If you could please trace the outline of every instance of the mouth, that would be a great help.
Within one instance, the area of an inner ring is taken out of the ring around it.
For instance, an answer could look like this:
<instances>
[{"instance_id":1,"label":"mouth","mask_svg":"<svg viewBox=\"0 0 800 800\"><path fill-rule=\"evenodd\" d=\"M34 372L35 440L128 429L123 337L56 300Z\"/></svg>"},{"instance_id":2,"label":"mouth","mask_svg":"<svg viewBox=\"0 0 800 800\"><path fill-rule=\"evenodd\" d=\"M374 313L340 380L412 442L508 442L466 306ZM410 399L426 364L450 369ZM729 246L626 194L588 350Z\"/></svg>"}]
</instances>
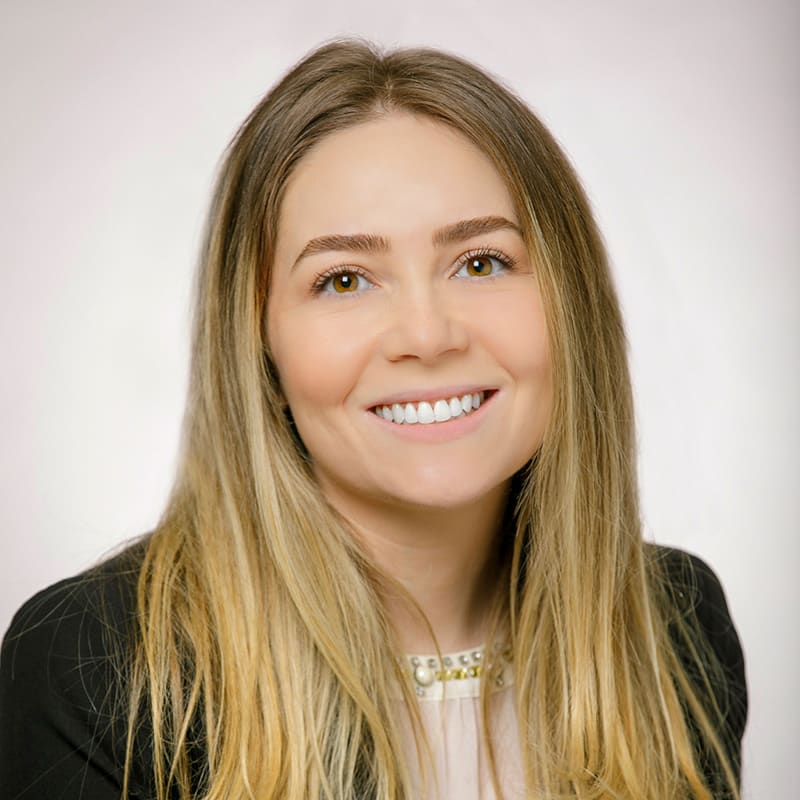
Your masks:
<instances>
[{"instance_id":1,"label":"mouth","mask_svg":"<svg viewBox=\"0 0 800 800\"><path fill-rule=\"evenodd\" d=\"M438 399L415 402L395 403L388 405L379 405L372 407L370 411L388 422L399 425L432 425L443 424L455 419L467 416L473 413L494 394L497 390L484 390L482 391Z\"/></svg>"}]
</instances>

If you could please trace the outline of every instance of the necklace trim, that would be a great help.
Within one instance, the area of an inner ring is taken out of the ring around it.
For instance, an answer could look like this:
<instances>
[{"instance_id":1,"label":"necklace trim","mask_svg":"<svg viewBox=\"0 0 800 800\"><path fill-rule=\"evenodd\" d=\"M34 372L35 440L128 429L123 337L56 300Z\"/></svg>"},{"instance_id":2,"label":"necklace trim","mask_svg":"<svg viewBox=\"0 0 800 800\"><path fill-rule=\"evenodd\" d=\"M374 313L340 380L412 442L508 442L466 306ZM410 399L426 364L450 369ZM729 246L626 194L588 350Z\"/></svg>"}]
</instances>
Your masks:
<instances>
[{"instance_id":1,"label":"necklace trim","mask_svg":"<svg viewBox=\"0 0 800 800\"><path fill-rule=\"evenodd\" d=\"M441 660L435 655L408 655L398 658L402 671L412 679L417 696L426 699L439 699L459 697L479 697L482 675L489 681L490 691L499 691L513 683L513 673L510 667L512 657L511 648L493 647L492 657L487 658L484 646L442 655Z\"/></svg>"}]
</instances>

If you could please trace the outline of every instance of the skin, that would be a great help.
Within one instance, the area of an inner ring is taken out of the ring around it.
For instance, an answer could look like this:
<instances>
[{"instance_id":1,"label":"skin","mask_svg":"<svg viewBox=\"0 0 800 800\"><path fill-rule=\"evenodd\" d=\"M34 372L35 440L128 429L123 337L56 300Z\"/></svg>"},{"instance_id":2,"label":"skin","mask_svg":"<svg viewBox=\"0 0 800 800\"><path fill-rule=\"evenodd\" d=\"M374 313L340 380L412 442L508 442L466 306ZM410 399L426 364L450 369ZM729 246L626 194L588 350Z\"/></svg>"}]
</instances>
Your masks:
<instances>
[{"instance_id":1,"label":"skin","mask_svg":"<svg viewBox=\"0 0 800 800\"><path fill-rule=\"evenodd\" d=\"M512 475L526 464L541 442L550 413L552 393L549 346L539 290L511 197L492 162L462 135L430 119L395 112L325 137L298 165L287 186L282 206L268 308L268 338L283 390L326 497L349 522L381 569L399 583L423 608L443 651L480 645L494 571L492 554ZM486 390L489 398L478 412L436 425L396 425L377 417L373 408L390 401L447 397L470 390ZM386 591L389 612L404 652L430 652L430 631L394 591ZM382 237L385 248L368 252L343 242L301 257L309 240L334 234ZM461 221L489 217L508 220L504 229L435 241L434 233ZM349 271L336 277L324 274L334 267Z\"/></svg>"}]
</instances>

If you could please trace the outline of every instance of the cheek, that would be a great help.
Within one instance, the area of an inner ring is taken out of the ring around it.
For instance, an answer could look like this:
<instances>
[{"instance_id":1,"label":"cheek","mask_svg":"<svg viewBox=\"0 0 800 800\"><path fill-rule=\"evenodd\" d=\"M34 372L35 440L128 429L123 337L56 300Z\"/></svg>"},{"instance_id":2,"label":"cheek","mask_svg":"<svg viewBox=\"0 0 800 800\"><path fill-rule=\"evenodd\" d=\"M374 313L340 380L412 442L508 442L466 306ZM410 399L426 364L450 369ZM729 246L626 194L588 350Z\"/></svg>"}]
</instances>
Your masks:
<instances>
[{"instance_id":1,"label":"cheek","mask_svg":"<svg viewBox=\"0 0 800 800\"><path fill-rule=\"evenodd\" d=\"M497 360L511 378L514 386L514 393L509 413L509 431L513 431L509 445L521 467L541 445L551 416L553 401L552 361L546 323L538 292L523 286L521 291L510 294L500 303L492 305L486 328Z\"/></svg>"},{"instance_id":2,"label":"cheek","mask_svg":"<svg viewBox=\"0 0 800 800\"><path fill-rule=\"evenodd\" d=\"M551 392L551 363L550 346L545 319L538 291L530 284L523 284L518 291L509 292L495 302L485 306L483 312L483 327L498 360L521 387L526 387L548 397Z\"/></svg>"},{"instance_id":3,"label":"cheek","mask_svg":"<svg viewBox=\"0 0 800 800\"><path fill-rule=\"evenodd\" d=\"M357 380L363 358L363 339L343 315L321 319L318 315L304 314L300 308L277 315L270 326L270 341L282 388L296 420L306 415L317 414L344 401Z\"/></svg>"}]
</instances>

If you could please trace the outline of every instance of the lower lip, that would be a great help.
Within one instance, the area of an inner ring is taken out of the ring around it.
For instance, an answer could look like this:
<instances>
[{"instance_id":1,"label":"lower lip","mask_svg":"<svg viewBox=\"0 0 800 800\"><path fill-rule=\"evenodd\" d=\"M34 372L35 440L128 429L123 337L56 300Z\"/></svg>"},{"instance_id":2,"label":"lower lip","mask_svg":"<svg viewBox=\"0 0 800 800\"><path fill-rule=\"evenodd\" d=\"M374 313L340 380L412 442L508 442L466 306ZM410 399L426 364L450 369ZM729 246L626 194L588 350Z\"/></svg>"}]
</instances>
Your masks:
<instances>
[{"instance_id":1,"label":"lower lip","mask_svg":"<svg viewBox=\"0 0 800 800\"><path fill-rule=\"evenodd\" d=\"M460 438L473 432L482 422L488 408L492 407L499 393L495 390L484 400L479 408L469 413L444 422L425 424L420 423L410 424L399 424L387 421L370 409L367 413L369 418L386 431L400 438L410 441L424 443L446 443Z\"/></svg>"}]
</instances>

